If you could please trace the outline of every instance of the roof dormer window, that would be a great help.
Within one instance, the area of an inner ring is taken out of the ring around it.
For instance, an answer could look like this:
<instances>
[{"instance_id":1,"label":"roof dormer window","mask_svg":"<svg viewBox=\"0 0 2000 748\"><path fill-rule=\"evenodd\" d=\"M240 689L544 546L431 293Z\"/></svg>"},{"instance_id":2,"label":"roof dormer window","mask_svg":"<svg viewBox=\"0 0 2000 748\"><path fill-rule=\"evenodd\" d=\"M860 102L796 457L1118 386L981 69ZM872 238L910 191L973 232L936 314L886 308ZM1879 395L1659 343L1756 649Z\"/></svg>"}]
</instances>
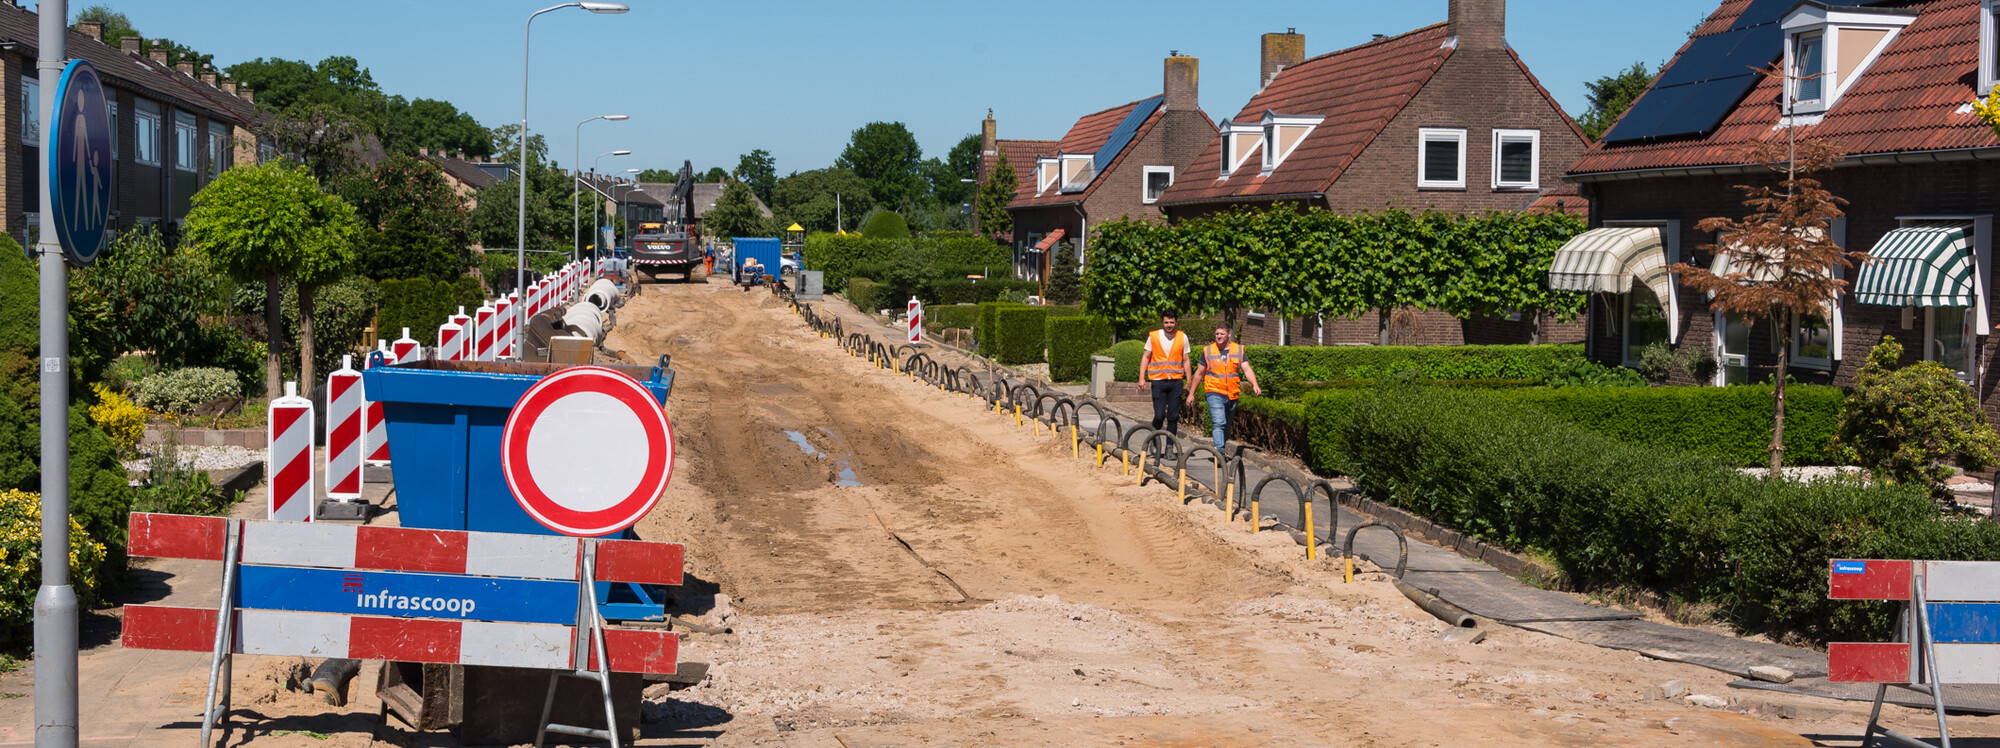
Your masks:
<instances>
[{"instance_id":1,"label":"roof dormer window","mask_svg":"<svg viewBox=\"0 0 2000 748\"><path fill-rule=\"evenodd\" d=\"M1059 155L1060 163L1060 179L1062 192L1080 191L1087 187L1094 177L1094 156L1090 154L1072 154L1064 153Z\"/></svg>"},{"instance_id":2,"label":"roof dormer window","mask_svg":"<svg viewBox=\"0 0 2000 748\"><path fill-rule=\"evenodd\" d=\"M1040 157L1037 161L1036 173L1037 181L1037 195L1043 193L1052 185L1056 183L1058 175L1058 160L1050 157Z\"/></svg>"},{"instance_id":3,"label":"roof dormer window","mask_svg":"<svg viewBox=\"0 0 2000 748\"><path fill-rule=\"evenodd\" d=\"M2000 82L2000 14L2000 4L1993 0L1982 0L1980 20L1979 86L1975 93L1981 97L1988 96Z\"/></svg>"},{"instance_id":4,"label":"roof dormer window","mask_svg":"<svg viewBox=\"0 0 2000 748\"><path fill-rule=\"evenodd\" d=\"M1319 116L1280 115L1267 110L1262 120L1262 142L1268 145L1263 150L1262 173L1268 175L1292 153L1324 118Z\"/></svg>"},{"instance_id":5,"label":"roof dormer window","mask_svg":"<svg viewBox=\"0 0 2000 748\"><path fill-rule=\"evenodd\" d=\"M1220 127L1222 143L1221 176L1226 178L1239 168L1253 155L1261 152L1265 137L1265 129L1259 125L1252 123L1235 123L1225 120Z\"/></svg>"},{"instance_id":6,"label":"roof dormer window","mask_svg":"<svg viewBox=\"0 0 2000 748\"><path fill-rule=\"evenodd\" d=\"M1789 112L1794 116L1815 118L1830 108L1855 80L1859 78L1902 29L1914 20L1915 11L1909 9L1832 6L1813 0L1808 0L1795 8L1785 19L1782 25L1787 35L1784 68L1787 77L1786 102ZM1816 118L1799 124L1812 124Z\"/></svg>"}]
</instances>

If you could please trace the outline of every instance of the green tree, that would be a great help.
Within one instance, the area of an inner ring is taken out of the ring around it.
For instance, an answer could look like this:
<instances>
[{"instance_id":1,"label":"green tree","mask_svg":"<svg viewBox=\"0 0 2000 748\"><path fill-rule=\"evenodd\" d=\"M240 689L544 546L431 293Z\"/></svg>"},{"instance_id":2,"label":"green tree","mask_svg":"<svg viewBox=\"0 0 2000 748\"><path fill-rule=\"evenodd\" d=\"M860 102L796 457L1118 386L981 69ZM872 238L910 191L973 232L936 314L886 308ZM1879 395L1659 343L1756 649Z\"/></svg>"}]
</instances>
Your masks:
<instances>
[{"instance_id":1,"label":"green tree","mask_svg":"<svg viewBox=\"0 0 2000 748\"><path fill-rule=\"evenodd\" d=\"M772 209L784 226L795 222L811 231L830 232L846 228L837 224L837 216L842 216L851 224L873 206L866 183L851 171L831 167L804 172L796 172L778 181L773 191Z\"/></svg>"},{"instance_id":2,"label":"green tree","mask_svg":"<svg viewBox=\"0 0 2000 748\"><path fill-rule=\"evenodd\" d=\"M753 237L770 236L775 234L756 202L752 189L743 181L731 181L712 208L702 217L704 234L717 237Z\"/></svg>"},{"instance_id":3,"label":"green tree","mask_svg":"<svg viewBox=\"0 0 2000 748\"><path fill-rule=\"evenodd\" d=\"M1070 241L1062 241L1054 254L1046 285L1046 294L1049 303L1064 305L1079 304L1082 300L1082 279L1079 273L1076 248Z\"/></svg>"},{"instance_id":4,"label":"green tree","mask_svg":"<svg viewBox=\"0 0 2000 748\"><path fill-rule=\"evenodd\" d=\"M876 204L893 209L915 204L929 192L920 171L922 152L916 140L902 122L873 122L853 131L850 142L836 162L836 166L853 172L866 183Z\"/></svg>"},{"instance_id":5,"label":"green tree","mask_svg":"<svg viewBox=\"0 0 2000 748\"><path fill-rule=\"evenodd\" d=\"M1618 73L1601 77L1594 81L1585 83L1589 108L1576 122L1590 140L1598 140L1610 127L1650 85L1654 77L1644 62L1634 62L1632 66Z\"/></svg>"},{"instance_id":6,"label":"green tree","mask_svg":"<svg viewBox=\"0 0 2000 748\"><path fill-rule=\"evenodd\" d=\"M407 102L400 95L388 98L384 121L377 131L384 147L390 153L415 154L420 147L448 153L462 152L468 156L488 156L491 151L491 133L468 113L460 111L449 102L422 98Z\"/></svg>"},{"instance_id":7,"label":"green tree","mask_svg":"<svg viewBox=\"0 0 2000 748\"><path fill-rule=\"evenodd\" d=\"M139 35L125 14L114 11L109 5L95 4L82 9L76 16L76 22L95 21L103 24L103 41L114 49L120 47L120 40L128 36Z\"/></svg>"},{"instance_id":8,"label":"green tree","mask_svg":"<svg viewBox=\"0 0 2000 748\"><path fill-rule=\"evenodd\" d=\"M281 160L228 170L193 196L194 206L185 220L188 240L207 254L219 269L241 282L264 280L266 321L270 336L266 380L267 391L277 394L282 374L283 326L281 311L283 281L290 280L297 289L302 390L309 393L315 389L313 334L313 292L320 286L337 279L353 261L357 224L353 208L336 196L323 192L309 171Z\"/></svg>"},{"instance_id":9,"label":"green tree","mask_svg":"<svg viewBox=\"0 0 2000 748\"><path fill-rule=\"evenodd\" d=\"M863 235L869 239L882 240L895 240L908 239L910 235L907 223L901 215L891 210L881 210L868 217L863 228Z\"/></svg>"},{"instance_id":10,"label":"green tree","mask_svg":"<svg viewBox=\"0 0 2000 748\"><path fill-rule=\"evenodd\" d=\"M1952 476L1951 462L1967 470L1977 470L1994 463L2000 448L2000 437L1984 418L1974 393L1948 368L1930 360L1898 368L1903 348L1893 337L1887 337L1873 349L1855 379L1854 388L1844 403L1836 439L1842 455L1892 483L1921 486L1948 507L1953 499L1944 480Z\"/></svg>"},{"instance_id":11,"label":"green tree","mask_svg":"<svg viewBox=\"0 0 2000 748\"><path fill-rule=\"evenodd\" d=\"M963 180L975 179L981 158L981 137L977 134L969 134L952 147L943 161L932 159L926 161L926 174L931 184L932 192L939 202L956 211L961 204L968 202L974 197L974 184Z\"/></svg>"},{"instance_id":12,"label":"green tree","mask_svg":"<svg viewBox=\"0 0 2000 748\"><path fill-rule=\"evenodd\" d=\"M704 183L720 183L728 180L728 174L722 167L716 166L698 175L696 181Z\"/></svg>"},{"instance_id":13,"label":"green tree","mask_svg":"<svg viewBox=\"0 0 2000 748\"><path fill-rule=\"evenodd\" d=\"M520 145L518 138L521 127L517 124L506 124L490 130L490 153L493 157L509 163L519 162ZM547 161L549 152L546 140L541 133L531 133L526 140L531 162Z\"/></svg>"},{"instance_id":14,"label":"green tree","mask_svg":"<svg viewBox=\"0 0 2000 748\"><path fill-rule=\"evenodd\" d=\"M205 256L188 248L168 248L156 231L145 228L121 234L91 266L77 272L75 277L104 296L118 323L110 327L118 351L151 351L154 361L168 368L197 364L209 345L204 330L206 319L222 312L223 279L214 273Z\"/></svg>"},{"instance_id":15,"label":"green tree","mask_svg":"<svg viewBox=\"0 0 2000 748\"><path fill-rule=\"evenodd\" d=\"M573 237L589 230L592 218L588 213L578 218L572 211L572 179L538 159L531 161L528 171L527 222L527 250L566 260L573 249ZM518 182L509 179L481 189L475 196L476 206L471 213L472 233L488 251L504 249L511 267L518 231L519 207ZM530 136L530 157L535 159L534 141L537 136ZM506 279L506 287L512 287L512 275Z\"/></svg>"},{"instance_id":16,"label":"green tree","mask_svg":"<svg viewBox=\"0 0 2000 748\"><path fill-rule=\"evenodd\" d=\"M663 183L672 184L677 182L679 173L677 169L644 169L637 176L638 181L652 183Z\"/></svg>"},{"instance_id":17,"label":"green tree","mask_svg":"<svg viewBox=\"0 0 2000 748\"><path fill-rule=\"evenodd\" d=\"M732 174L736 180L747 183L755 194L768 205L773 201L773 193L777 179L774 159L768 151L761 149L756 149L740 157L738 165Z\"/></svg>"},{"instance_id":18,"label":"green tree","mask_svg":"<svg viewBox=\"0 0 2000 748\"><path fill-rule=\"evenodd\" d=\"M332 184L358 169L360 164L353 146L367 131L367 124L338 106L317 102L300 102L282 109L265 109L261 125L265 133L271 136L280 152L299 160L314 178L323 184Z\"/></svg>"},{"instance_id":19,"label":"green tree","mask_svg":"<svg viewBox=\"0 0 2000 748\"><path fill-rule=\"evenodd\" d=\"M979 186L975 202L975 214L979 231L987 236L997 238L1012 231L1011 214L1005 209L1013 199L1018 186L1018 177L1006 154L1003 150L999 155L995 167L985 183Z\"/></svg>"},{"instance_id":20,"label":"green tree","mask_svg":"<svg viewBox=\"0 0 2000 748\"><path fill-rule=\"evenodd\" d=\"M459 195L450 186L441 170L432 162L399 153L377 165L372 171L343 180L336 191L355 208L360 228L357 270L373 280L421 277L436 279L455 278L475 263L470 246L470 218Z\"/></svg>"}]
</instances>

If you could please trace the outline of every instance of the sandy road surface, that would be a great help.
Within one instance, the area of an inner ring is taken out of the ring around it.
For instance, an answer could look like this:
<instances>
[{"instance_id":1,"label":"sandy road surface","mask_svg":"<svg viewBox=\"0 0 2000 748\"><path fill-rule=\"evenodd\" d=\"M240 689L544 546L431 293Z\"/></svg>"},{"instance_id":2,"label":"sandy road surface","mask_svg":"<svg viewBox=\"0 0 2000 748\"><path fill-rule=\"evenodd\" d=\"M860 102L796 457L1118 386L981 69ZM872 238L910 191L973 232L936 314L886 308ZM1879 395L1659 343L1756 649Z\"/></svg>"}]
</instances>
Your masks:
<instances>
[{"instance_id":1,"label":"sandy road surface","mask_svg":"<svg viewBox=\"0 0 2000 748\"><path fill-rule=\"evenodd\" d=\"M1209 507L1180 507L1163 487L1134 488L1116 469L1069 458L1069 449L956 397L874 369L811 333L771 295L712 284L650 286L623 310L608 345L643 361L670 352L679 378L669 406L679 449L674 483L641 535L688 543L691 576L733 598L732 635L692 637L682 659L712 662L711 679L695 689L649 695L647 736L676 744L840 746L945 745L1563 745L1765 745L1850 744L1866 715L1861 706L1729 690L1722 674L1502 627L1477 646L1439 641L1442 626L1380 581L1341 585L1327 562L1306 563L1290 540L1272 532L1253 537ZM1676 678L1694 692L1744 700L1752 715L1643 698L1645 688ZM1996 723L1959 719L1959 732L1991 735ZM1896 723L1917 730L1925 718L1897 710Z\"/></svg>"}]
</instances>

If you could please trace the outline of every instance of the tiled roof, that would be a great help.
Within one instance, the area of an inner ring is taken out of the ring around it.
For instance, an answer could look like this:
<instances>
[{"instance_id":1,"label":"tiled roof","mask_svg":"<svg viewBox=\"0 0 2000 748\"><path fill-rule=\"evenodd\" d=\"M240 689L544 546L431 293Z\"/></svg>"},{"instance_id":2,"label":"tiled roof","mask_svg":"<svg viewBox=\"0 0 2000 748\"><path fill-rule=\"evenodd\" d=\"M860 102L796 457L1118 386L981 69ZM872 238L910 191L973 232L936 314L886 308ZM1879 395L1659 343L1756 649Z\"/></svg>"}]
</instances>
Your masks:
<instances>
[{"instance_id":1,"label":"tiled roof","mask_svg":"<svg viewBox=\"0 0 2000 748\"><path fill-rule=\"evenodd\" d=\"M1902 4L1920 12L1815 125L1798 128L1797 137L1828 140L1853 155L1993 147L2000 144L1991 128L1962 107L1977 97L1980 0L1930 0ZM1781 82L1768 77L1760 81L1708 136L1668 141L1593 145L1569 171L1573 175L1639 170L1742 165L1739 148L1752 141L1772 137L1781 117ZM1700 29L1703 34L1721 32L1749 4L1749 0L1726 0Z\"/></svg>"},{"instance_id":2,"label":"tiled roof","mask_svg":"<svg viewBox=\"0 0 2000 748\"><path fill-rule=\"evenodd\" d=\"M1059 141L1053 140L1003 140L996 140L997 151L1006 155L1010 165L1016 173L1017 185L1032 181L1036 159L1043 156L1052 156L1057 152ZM997 166L998 154L991 156L983 156L982 174L991 175Z\"/></svg>"},{"instance_id":3,"label":"tiled roof","mask_svg":"<svg viewBox=\"0 0 2000 748\"><path fill-rule=\"evenodd\" d=\"M458 157L439 154L432 154L424 157L437 165L454 180L464 184L476 191L499 182L496 178L470 161Z\"/></svg>"},{"instance_id":4,"label":"tiled roof","mask_svg":"<svg viewBox=\"0 0 2000 748\"><path fill-rule=\"evenodd\" d=\"M692 197L694 216L697 220L706 215L713 207L726 190L728 181L711 183L699 182L693 184ZM753 193L752 197L764 218L772 218L773 212ZM670 189L667 194L671 197Z\"/></svg>"},{"instance_id":5,"label":"tiled roof","mask_svg":"<svg viewBox=\"0 0 2000 748\"><path fill-rule=\"evenodd\" d=\"M1589 200L1581 196L1577 188L1571 184L1545 190L1527 206L1527 212L1542 211L1561 212L1587 221L1589 213Z\"/></svg>"},{"instance_id":6,"label":"tiled roof","mask_svg":"<svg viewBox=\"0 0 2000 748\"><path fill-rule=\"evenodd\" d=\"M1227 180L1208 177L1221 174L1221 139L1215 139L1161 198L1164 204L1325 192L1399 112L1407 105L1451 55L1445 24L1438 24L1316 57L1284 69L1233 118L1233 122L1258 122L1267 110L1283 115L1321 116L1325 118L1270 176L1260 176L1255 168L1240 170Z\"/></svg>"},{"instance_id":7,"label":"tiled roof","mask_svg":"<svg viewBox=\"0 0 2000 748\"><path fill-rule=\"evenodd\" d=\"M1156 97L1139 100L1083 116L1057 144L1056 152L1071 154L1092 154L1105 145L1112 133L1140 103ZM1008 209L1081 203L1105 180L1095 178L1083 191L1064 193L1054 184L1037 197L1037 181L1034 177L1031 162L1029 172L1019 181L1015 199L1009 204ZM1164 116L1165 108L1155 110L1140 126L1125 148L1143 139ZM1116 168L1123 158L1123 152L1103 170L1106 174ZM1010 162L1016 157L1010 153Z\"/></svg>"},{"instance_id":8,"label":"tiled roof","mask_svg":"<svg viewBox=\"0 0 2000 748\"><path fill-rule=\"evenodd\" d=\"M96 68L99 74L118 86L181 108L206 111L238 126L248 126L255 122L256 110L254 104L145 58L132 56L78 31L70 30L65 40L69 57L86 59ZM0 5L0 41L17 43L21 45L16 51L29 59L28 71L32 74L32 62L38 54L39 31L37 14L9 3Z\"/></svg>"}]
</instances>

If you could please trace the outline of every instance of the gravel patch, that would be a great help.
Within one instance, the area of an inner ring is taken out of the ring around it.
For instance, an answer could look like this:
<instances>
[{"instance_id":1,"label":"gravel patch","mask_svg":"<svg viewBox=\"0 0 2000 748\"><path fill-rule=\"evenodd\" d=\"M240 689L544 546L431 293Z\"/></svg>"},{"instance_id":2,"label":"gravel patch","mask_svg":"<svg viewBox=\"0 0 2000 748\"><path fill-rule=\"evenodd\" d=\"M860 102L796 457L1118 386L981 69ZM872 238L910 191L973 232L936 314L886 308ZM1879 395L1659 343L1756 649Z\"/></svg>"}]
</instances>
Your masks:
<instances>
[{"instance_id":1,"label":"gravel patch","mask_svg":"<svg viewBox=\"0 0 2000 748\"><path fill-rule=\"evenodd\" d=\"M251 449L235 446L193 446L183 445L177 448L176 459L183 466L201 470L229 470L264 461L268 451L261 449ZM157 447L141 446L143 458L123 462L126 471L145 472L150 469L150 459L155 456Z\"/></svg>"},{"instance_id":2,"label":"gravel patch","mask_svg":"<svg viewBox=\"0 0 2000 748\"><path fill-rule=\"evenodd\" d=\"M1786 479L1797 482L1810 482L1829 479L1838 476L1849 476L1866 477L1866 472L1863 468L1852 466L1798 466L1782 468L1783 474ZM1739 468L1740 472L1760 477L1768 473L1768 468L1757 467L1753 468Z\"/></svg>"}]
</instances>

